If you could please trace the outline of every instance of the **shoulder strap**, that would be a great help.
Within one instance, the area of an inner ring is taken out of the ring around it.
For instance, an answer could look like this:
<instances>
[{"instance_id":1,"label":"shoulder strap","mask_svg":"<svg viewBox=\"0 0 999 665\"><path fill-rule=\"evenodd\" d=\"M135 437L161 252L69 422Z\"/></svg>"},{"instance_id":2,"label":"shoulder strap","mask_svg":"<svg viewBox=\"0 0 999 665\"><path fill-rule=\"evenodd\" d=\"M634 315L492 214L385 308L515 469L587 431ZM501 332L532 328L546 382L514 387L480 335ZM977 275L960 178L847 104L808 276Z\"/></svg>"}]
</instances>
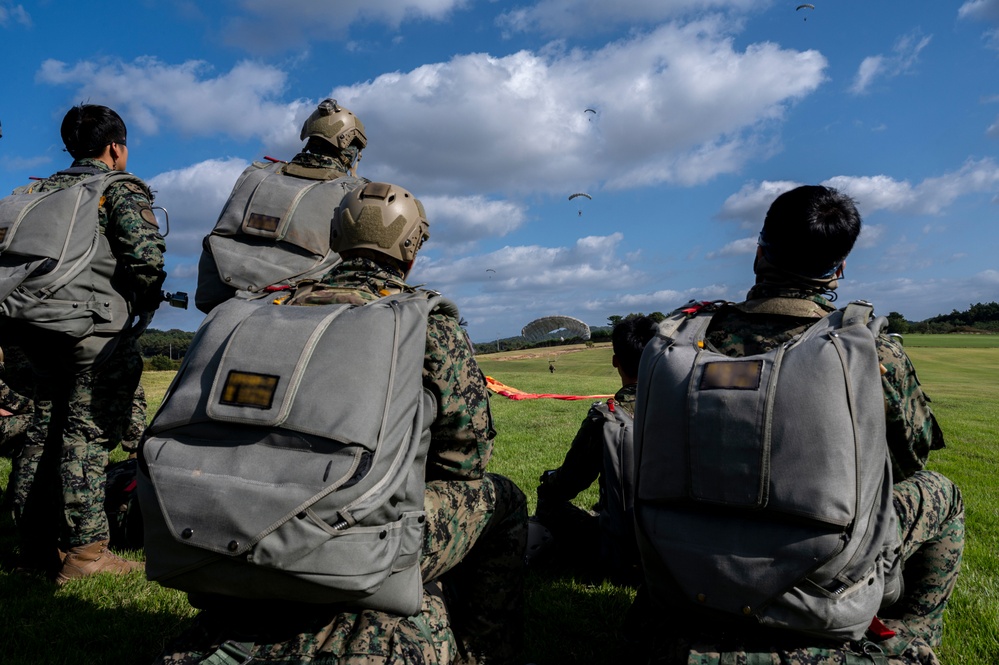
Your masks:
<instances>
[{"instance_id":1,"label":"shoulder strap","mask_svg":"<svg viewBox=\"0 0 999 665\"><path fill-rule=\"evenodd\" d=\"M857 300L850 302L844 309L842 324L843 327L854 325L866 325L873 315L873 306L870 302Z\"/></svg>"},{"instance_id":2,"label":"shoulder strap","mask_svg":"<svg viewBox=\"0 0 999 665\"><path fill-rule=\"evenodd\" d=\"M226 640L215 651L199 661L200 665L247 665L253 662L252 650L254 647L254 642L237 642L230 640Z\"/></svg>"}]
</instances>

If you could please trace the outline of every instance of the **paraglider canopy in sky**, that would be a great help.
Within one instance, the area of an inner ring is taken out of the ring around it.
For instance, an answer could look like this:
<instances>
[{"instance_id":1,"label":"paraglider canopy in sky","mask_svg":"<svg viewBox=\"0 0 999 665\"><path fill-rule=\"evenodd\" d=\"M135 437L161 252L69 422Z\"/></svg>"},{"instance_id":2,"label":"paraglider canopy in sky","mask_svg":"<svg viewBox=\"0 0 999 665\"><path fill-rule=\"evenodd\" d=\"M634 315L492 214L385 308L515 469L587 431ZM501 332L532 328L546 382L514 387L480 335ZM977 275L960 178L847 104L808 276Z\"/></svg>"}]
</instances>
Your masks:
<instances>
[{"instance_id":1,"label":"paraglider canopy in sky","mask_svg":"<svg viewBox=\"0 0 999 665\"><path fill-rule=\"evenodd\" d=\"M521 335L530 341L537 342L549 340L578 338L582 340L590 339L590 327L580 320L573 317L557 315L553 315L539 318L527 324L521 331Z\"/></svg>"},{"instance_id":2,"label":"paraglider canopy in sky","mask_svg":"<svg viewBox=\"0 0 999 665\"><path fill-rule=\"evenodd\" d=\"M801 11L799 10L805 9L814 10L815 8L813 4L809 4L805 3L807 4L800 4L796 7L796 11ZM807 21L807 14L804 18L805 21Z\"/></svg>"},{"instance_id":3,"label":"paraglider canopy in sky","mask_svg":"<svg viewBox=\"0 0 999 665\"><path fill-rule=\"evenodd\" d=\"M571 194L568 198L569 201L573 200L579 197L584 197L589 200L592 200L592 197L588 194L581 192ZM582 208L579 208L578 215L581 216L582 214Z\"/></svg>"}]
</instances>

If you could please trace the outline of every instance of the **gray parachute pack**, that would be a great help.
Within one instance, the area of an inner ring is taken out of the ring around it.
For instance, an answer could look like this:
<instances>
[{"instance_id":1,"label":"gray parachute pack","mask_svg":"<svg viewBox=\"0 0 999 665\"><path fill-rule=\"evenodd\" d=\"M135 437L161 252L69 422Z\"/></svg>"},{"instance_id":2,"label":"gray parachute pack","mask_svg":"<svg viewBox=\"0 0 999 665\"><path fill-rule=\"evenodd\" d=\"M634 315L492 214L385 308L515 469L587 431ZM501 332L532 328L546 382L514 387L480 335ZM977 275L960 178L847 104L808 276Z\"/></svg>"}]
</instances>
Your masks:
<instances>
[{"instance_id":1,"label":"gray parachute pack","mask_svg":"<svg viewBox=\"0 0 999 665\"><path fill-rule=\"evenodd\" d=\"M436 307L452 306L432 292L391 295L364 305L287 306L270 304L268 299L232 299L215 308L202 324L144 439L141 450L138 492L144 522L147 578L184 591L316 603L340 603L409 615L418 611L423 597L419 560L423 542L425 466L436 402L421 382L428 314Z\"/></svg>"},{"instance_id":2,"label":"gray parachute pack","mask_svg":"<svg viewBox=\"0 0 999 665\"><path fill-rule=\"evenodd\" d=\"M603 436L603 480L600 499L599 523L604 536L601 540L603 547L608 548L603 554L613 570L623 570L633 561L635 544L633 505L634 489L633 417L612 400L592 405L588 417L600 419Z\"/></svg>"},{"instance_id":3,"label":"gray parachute pack","mask_svg":"<svg viewBox=\"0 0 999 665\"><path fill-rule=\"evenodd\" d=\"M654 596L682 612L705 611L742 617L748 624L780 628L838 640L860 639L881 606L894 601L900 592L898 546L880 369L875 340L887 320L874 318L869 303L856 302L821 319L797 337L765 354L734 358L713 351L703 340L712 314L677 314L665 320L642 354L636 411L636 528L646 579Z\"/></svg>"},{"instance_id":4,"label":"gray parachute pack","mask_svg":"<svg viewBox=\"0 0 999 665\"><path fill-rule=\"evenodd\" d=\"M96 333L114 334L125 329L130 323L130 307L126 300L111 284L117 262L99 225L99 208L104 191L115 182L133 182L150 192L141 179L126 172L105 172L80 167L62 172L91 174L68 188L33 193L31 186L19 187L13 194L0 200L0 318L27 322L34 326L80 338Z\"/></svg>"},{"instance_id":5,"label":"gray parachute pack","mask_svg":"<svg viewBox=\"0 0 999 665\"><path fill-rule=\"evenodd\" d=\"M197 308L206 313L239 291L255 294L270 286L292 285L304 279L318 277L340 262L340 257L330 248L330 226L336 208L347 193L368 180L352 176L323 180L286 175L285 171L293 164L254 162L241 174L212 231L204 240L204 248L199 265L199 276L195 299Z\"/></svg>"}]
</instances>

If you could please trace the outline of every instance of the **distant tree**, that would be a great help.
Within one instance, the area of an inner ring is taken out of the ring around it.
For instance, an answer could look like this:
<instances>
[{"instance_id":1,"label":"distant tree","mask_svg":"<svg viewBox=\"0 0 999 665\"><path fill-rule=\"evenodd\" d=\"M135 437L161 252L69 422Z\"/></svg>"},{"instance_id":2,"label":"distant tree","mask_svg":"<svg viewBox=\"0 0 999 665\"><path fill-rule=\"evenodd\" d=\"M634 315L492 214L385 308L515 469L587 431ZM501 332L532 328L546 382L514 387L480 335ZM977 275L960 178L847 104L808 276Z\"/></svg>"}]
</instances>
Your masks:
<instances>
[{"instance_id":1,"label":"distant tree","mask_svg":"<svg viewBox=\"0 0 999 665\"><path fill-rule=\"evenodd\" d=\"M659 311L655 311L649 315L649 318L658 323L662 322L666 317L666 315Z\"/></svg>"},{"instance_id":2,"label":"distant tree","mask_svg":"<svg viewBox=\"0 0 999 665\"><path fill-rule=\"evenodd\" d=\"M612 315L608 317L609 326L613 327L616 326L624 317L617 315Z\"/></svg>"},{"instance_id":3,"label":"distant tree","mask_svg":"<svg viewBox=\"0 0 999 665\"><path fill-rule=\"evenodd\" d=\"M910 330L910 325L903 315L897 312L892 311L887 315L888 325L887 332L890 333L907 334Z\"/></svg>"}]
</instances>

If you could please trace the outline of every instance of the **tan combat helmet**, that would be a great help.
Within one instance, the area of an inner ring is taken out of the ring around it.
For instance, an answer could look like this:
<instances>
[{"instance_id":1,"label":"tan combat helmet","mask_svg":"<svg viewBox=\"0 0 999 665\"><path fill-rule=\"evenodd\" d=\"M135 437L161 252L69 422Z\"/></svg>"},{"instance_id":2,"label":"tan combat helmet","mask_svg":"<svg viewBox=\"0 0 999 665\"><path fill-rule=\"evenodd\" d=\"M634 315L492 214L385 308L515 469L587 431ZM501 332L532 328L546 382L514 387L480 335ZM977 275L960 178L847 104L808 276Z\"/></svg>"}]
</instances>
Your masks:
<instances>
[{"instance_id":1,"label":"tan combat helmet","mask_svg":"<svg viewBox=\"0 0 999 665\"><path fill-rule=\"evenodd\" d=\"M303 124L300 137L303 141L312 137L317 137L325 140L338 149L343 150L354 144L359 151L365 148L367 141L364 127L360 120L350 111L338 105L336 99L326 99L318 105L317 109L309 116Z\"/></svg>"},{"instance_id":2,"label":"tan combat helmet","mask_svg":"<svg viewBox=\"0 0 999 665\"><path fill-rule=\"evenodd\" d=\"M353 249L369 249L385 254L405 264L413 261L422 244L429 238L429 226L423 206L410 192L398 186L386 183L371 182L356 188L346 195L337 210L332 224L331 241L332 249L339 253Z\"/></svg>"}]
</instances>

